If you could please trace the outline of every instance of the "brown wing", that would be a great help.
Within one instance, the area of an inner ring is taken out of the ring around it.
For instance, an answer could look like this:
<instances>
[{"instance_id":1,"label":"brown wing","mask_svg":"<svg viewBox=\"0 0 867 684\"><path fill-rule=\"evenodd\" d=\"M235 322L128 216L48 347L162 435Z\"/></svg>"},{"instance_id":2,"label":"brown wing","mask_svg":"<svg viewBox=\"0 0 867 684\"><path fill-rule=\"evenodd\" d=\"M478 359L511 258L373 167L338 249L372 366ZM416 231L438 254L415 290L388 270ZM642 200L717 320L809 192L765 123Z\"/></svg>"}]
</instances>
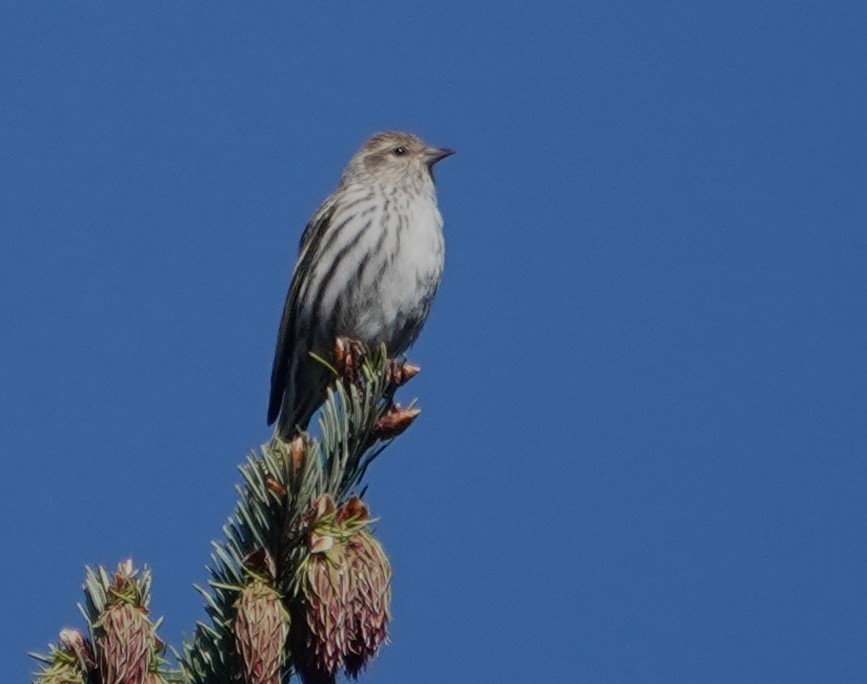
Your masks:
<instances>
[{"instance_id":1,"label":"brown wing","mask_svg":"<svg viewBox=\"0 0 867 684\"><path fill-rule=\"evenodd\" d=\"M296 313L298 293L310 268L318 244L329 228L335 208L333 196L327 199L308 223L302 235L299 247L299 254L292 280L285 302L281 319L272 367L271 384L267 424L271 425L279 415L289 376L290 365L294 352L294 321Z\"/></svg>"}]
</instances>

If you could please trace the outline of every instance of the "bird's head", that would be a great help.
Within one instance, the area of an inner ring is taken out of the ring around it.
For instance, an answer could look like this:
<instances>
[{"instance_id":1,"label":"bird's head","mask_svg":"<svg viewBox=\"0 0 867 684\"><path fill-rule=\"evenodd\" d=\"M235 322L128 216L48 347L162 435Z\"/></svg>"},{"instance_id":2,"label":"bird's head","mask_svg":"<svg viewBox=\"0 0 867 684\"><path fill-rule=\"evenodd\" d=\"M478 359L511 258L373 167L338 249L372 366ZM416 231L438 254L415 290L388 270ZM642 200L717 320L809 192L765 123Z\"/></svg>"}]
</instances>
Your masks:
<instances>
[{"instance_id":1,"label":"bird's head","mask_svg":"<svg viewBox=\"0 0 867 684\"><path fill-rule=\"evenodd\" d=\"M346 168L345 176L349 180L362 180L367 178L387 186L418 185L432 181L432 168L437 162L455 153L451 149L431 147L414 134L395 131L387 131L375 134L359 149Z\"/></svg>"}]
</instances>

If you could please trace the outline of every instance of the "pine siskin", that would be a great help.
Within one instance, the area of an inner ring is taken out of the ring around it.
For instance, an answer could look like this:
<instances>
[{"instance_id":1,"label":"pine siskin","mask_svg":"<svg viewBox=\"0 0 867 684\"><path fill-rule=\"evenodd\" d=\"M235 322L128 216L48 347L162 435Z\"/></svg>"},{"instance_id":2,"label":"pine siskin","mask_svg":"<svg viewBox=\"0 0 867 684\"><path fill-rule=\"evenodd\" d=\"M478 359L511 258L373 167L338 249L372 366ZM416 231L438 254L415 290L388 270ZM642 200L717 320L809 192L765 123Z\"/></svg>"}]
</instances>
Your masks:
<instances>
[{"instance_id":1,"label":"pine siskin","mask_svg":"<svg viewBox=\"0 0 867 684\"><path fill-rule=\"evenodd\" d=\"M311 417L325 399L330 377L326 368L310 355L329 359L337 337L344 336L370 346L384 343L390 356L400 355L415 341L425 321L440 281L444 258L443 221L438 209L432 170L434 164L452 154L453 150L430 147L414 134L390 131L376 134L364 144L346 165L336 191L325 200L308 224L301 238L299 255L283 311L272 371L268 424L279 418L277 432L285 441L307 426Z\"/></svg>"}]
</instances>

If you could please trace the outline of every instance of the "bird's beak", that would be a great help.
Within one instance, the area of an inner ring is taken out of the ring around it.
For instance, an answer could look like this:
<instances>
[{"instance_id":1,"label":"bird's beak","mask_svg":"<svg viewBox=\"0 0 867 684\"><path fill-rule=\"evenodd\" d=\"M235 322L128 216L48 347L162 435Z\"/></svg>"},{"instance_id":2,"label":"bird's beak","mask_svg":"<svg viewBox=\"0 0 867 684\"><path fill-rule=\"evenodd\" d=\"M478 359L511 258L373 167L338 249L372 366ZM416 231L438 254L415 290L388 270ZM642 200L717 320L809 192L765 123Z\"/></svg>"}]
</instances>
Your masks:
<instances>
[{"instance_id":1,"label":"bird's beak","mask_svg":"<svg viewBox=\"0 0 867 684\"><path fill-rule=\"evenodd\" d=\"M425 151L424 155L425 163L430 167L445 158L454 154L455 154L455 150L444 148L440 148L428 147Z\"/></svg>"}]
</instances>

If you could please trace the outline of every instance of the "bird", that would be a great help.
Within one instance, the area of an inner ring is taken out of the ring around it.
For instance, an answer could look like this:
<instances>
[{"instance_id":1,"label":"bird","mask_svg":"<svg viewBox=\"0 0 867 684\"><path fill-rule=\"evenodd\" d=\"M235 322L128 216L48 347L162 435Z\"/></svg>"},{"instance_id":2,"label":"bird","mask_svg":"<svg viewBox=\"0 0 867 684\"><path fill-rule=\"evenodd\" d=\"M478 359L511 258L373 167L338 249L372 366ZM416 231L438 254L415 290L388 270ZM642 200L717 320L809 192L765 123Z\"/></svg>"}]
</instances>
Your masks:
<instances>
[{"instance_id":1,"label":"bird","mask_svg":"<svg viewBox=\"0 0 867 684\"><path fill-rule=\"evenodd\" d=\"M346 163L335 191L325 199L305 227L280 322L271 375L268 426L277 421L276 434L287 441L306 429L312 416L325 401L332 374L314 355L323 359L331 358L337 337L345 337L370 347L383 343L390 358L404 353L416 340L426 320L441 280L444 264L443 218L438 208L433 166L455 152L451 149L430 146L415 134L388 130L372 135Z\"/></svg>"}]
</instances>

